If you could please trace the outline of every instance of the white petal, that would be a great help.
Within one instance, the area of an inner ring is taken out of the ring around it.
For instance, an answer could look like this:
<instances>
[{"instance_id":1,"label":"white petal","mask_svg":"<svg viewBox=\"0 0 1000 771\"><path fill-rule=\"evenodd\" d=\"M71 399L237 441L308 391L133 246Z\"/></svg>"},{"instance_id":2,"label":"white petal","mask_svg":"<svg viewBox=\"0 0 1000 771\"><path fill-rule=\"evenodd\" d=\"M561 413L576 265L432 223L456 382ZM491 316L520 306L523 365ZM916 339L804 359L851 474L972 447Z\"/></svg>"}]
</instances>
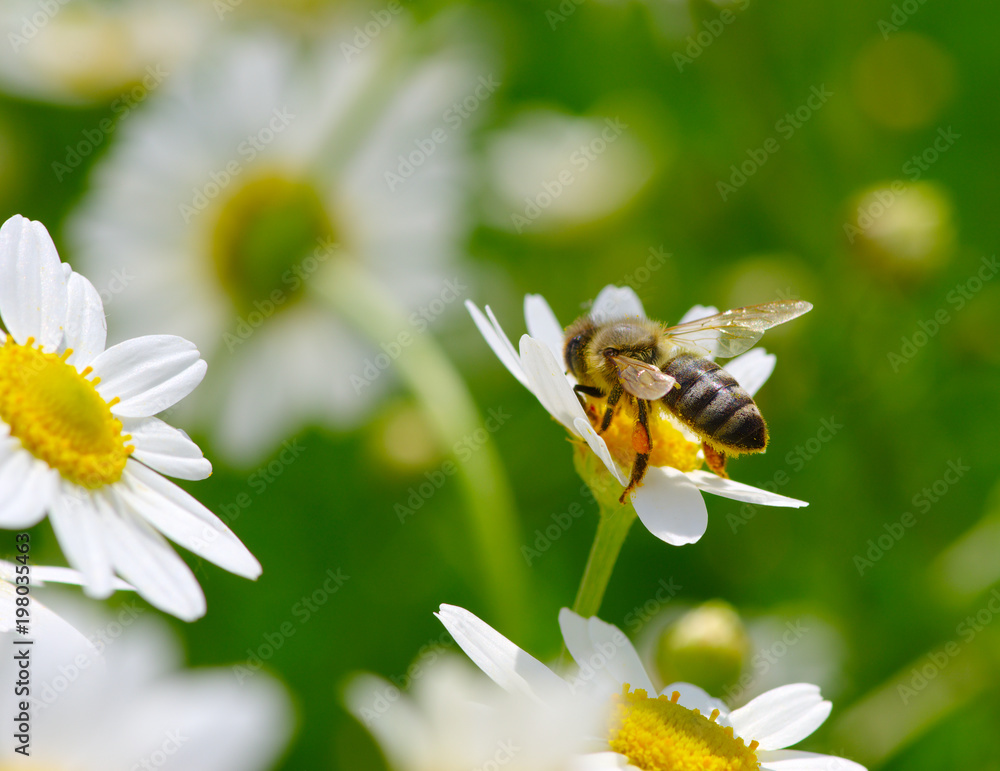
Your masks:
<instances>
[{"instance_id":1,"label":"white petal","mask_svg":"<svg viewBox=\"0 0 1000 771\"><path fill-rule=\"evenodd\" d=\"M664 688L661 693L671 697L676 690L680 695L677 703L691 710L698 709L703 715L710 716L713 710L718 709L720 713L719 720L723 725L729 724L723 721L729 716L729 709L724 702L711 696L701 688L693 684L681 682L675 682Z\"/></svg>"},{"instance_id":2,"label":"white petal","mask_svg":"<svg viewBox=\"0 0 1000 771\"><path fill-rule=\"evenodd\" d=\"M184 432L169 425L155 417L147 418L122 418L124 432L132 437L131 442L135 448L133 455L135 459L165 475L188 480L201 480L211 475L212 467L199 448Z\"/></svg>"},{"instance_id":3,"label":"white petal","mask_svg":"<svg viewBox=\"0 0 1000 771\"><path fill-rule=\"evenodd\" d=\"M0 527L8 529L20 529L30 527L38 523L50 508L59 488L61 478L58 472L33 457L29 452L19 447L5 459L0 469Z\"/></svg>"},{"instance_id":4,"label":"white petal","mask_svg":"<svg viewBox=\"0 0 1000 771\"><path fill-rule=\"evenodd\" d=\"M691 483L702 491L723 497L755 504L779 507L801 507L808 506L807 502L773 493L728 479L724 479L709 472L698 470L686 474Z\"/></svg>"},{"instance_id":5,"label":"white petal","mask_svg":"<svg viewBox=\"0 0 1000 771\"><path fill-rule=\"evenodd\" d=\"M171 406L189 394L203 379L207 367L194 344L182 338L169 335L150 335L125 341L108 349L94 359L92 364L95 374L102 378L97 390L107 401L117 396L121 401L112 408L113 415L140 417L151 416Z\"/></svg>"},{"instance_id":6,"label":"white petal","mask_svg":"<svg viewBox=\"0 0 1000 771\"><path fill-rule=\"evenodd\" d=\"M520 339L520 354L529 387L548 412L566 428L575 434L575 419L587 419L579 399L570 385L561 366L544 343L525 335Z\"/></svg>"},{"instance_id":7,"label":"white petal","mask_svg":"<svg viewBox=\"0 0 1000 771\"><path fill-rule=\"evenodd\" d=\"M547 302L541 295L530 294L525 296L524 311L527 329L530 336L545 343L553 354L557 362L563 362L564 331Z\"/></svg>"},{"instance_id":8,"label":"white petal","mask_svg":"<svg viewBox=\"0 0 1000 771\"><path fill-rule=\"evenodd\" d=\"M469 611L459 607L442 604L439 612L435 614L462 649L478 667L495 682L506 690L536 698L540 695L566 689L566 683L543 664L519 648Z\"/></svg>"},{"instance_id":9,"label":"white petal","mask_svg":"<svg viewBox=\"0 0 1000 771\"><path fill-rule=\"evenodd\" d=\"M765 349L756 348L735 358L726 363L724 369L753 397L770 376L774 369L777 357L773 354L768 354Z\"/></svg>"},{"instance_id":10,"label":"white petal","mask_svg":"<svg viewBox=\"0 0 1000 771\"><path fill-rule=\"evenodd\" d=\"M585 619L567 608L562 608L559 614L559 623L567 648L581 669L581 675L589 671L610 678L610 690L617 693L625 682L633 689L642 688L650 695L655 694L655 689L633 645L620 629L595 617Z\"/></svg>"},{"instance_id":11,"label":"white petal","mask_svg":"<svg viewBox=\"0 0 1000 771\"><path fill-rule=\"evenodd\" d=\"M766 752L758 751L758 757L761 763L761 768L770 771L868 771L865 767L855 762L839 757L801 751L779 750Z\"/></svg>"},{"instance_id":12,"label":"white petal","mask_svg":"<svg viewBox=\"0 0 1000 771\"><path fill-rule=\"evenodd\" d=\"M595 299L590 312L591 319L598 322L614 319L636 317L645 318L643 306L635 292L629 287L617 287L609 285L604 287Z\"/></svg>"},{"instance_id":13,"label":"white petal","mask_svg":"<svg viewBox=\"0 0 1000 771\"><path fill-rule=\"evenodd\" d=\"M731 713L731 719L736 732L745 739L756 739L763 750L777 750L793 745L811 734L825 721L832 707L831 703L822 699L818 685L796 683L773 689L757 697L747 704Z\"/></svg>"},{"instance_id":14,"label":"white petal","mask_svg":"<svg viewBox=\"0 0 1000 771\"><path fill-rule=\"evenodd\" d=\"M684 473L670 467L651 467L647 472L643 484L632 493L632 502L641 521L653 535L671 545L683 545L697 542L707 530L707 509L701 494Z\"/></svg>"},{"instance_id":15,"label":"white petal","mask_svg":"<svg viewBox=\"0 0 1000 771\"><path fill-rule=\"evenodd\" d=\"M19 344L25 344L30 336L48 352L57 351L63 339L63 324L66 317L67 299L66 276L51 237L41 223L28 220L20 215L15 215L6 221L0 229L0 315L7 330Z\"/></svg>"},{"instance_id":16,"label":"white petal","mask_svg":"<svg viewBox=\"0 0 1000 771\"><path fill-rule=\"evenodd\" d=\"M624 488L627 484L628 478L618 466L612 457L610 451L602 437L597 433L588 419L578 417L572 422L576 433L586 440L590 447Z\"/></svg>"},{"instance_id":17,"label":"white petal","mask_svg":"<svg viewBox=\"0 0 1000 771\"><path fill-rule=\"evenodd\" d=\"M106 510L102 508L102 522L108 551L118 573L133 585L138 593L155 606L183 620L192 621L205 614L205 599L202 590L190 569L163 538L121 500L115 500Z\"/></svg>"},{"instance_id":18,"label":"white petal","mask_svg":"<svg viewBox=\"0 0 1000 771\"><path fill-rule=\"evenodd\" d=\"M708 317L719 313L718 309L713 306L709 306L695 305L685 313L677 323L678 325L699 319Z\"/></svg>"},{"instance_id":19,"label":"white petal","mask_svg":"<svg viewBox=\"0 0 1000 771\"><path fill-rule=\"evenodd\" d=\"M101 298L95 287L84 277L76 273L71 273L68 280L67 304L64 346L74 351L66 360L81 370L88 366L95 357L104 351L106 342L106 319Z\"/></svg>"},{"instance_id":20,"label":"white petal","mask_svg":"<svg viewBox=\"0 0 1000 771\"><path fill-rule=\"evenodd\" d=\"M230 529L213 513L193 497L154 471L139 464L128 462L126 469L128 484L120 493L140 516L173 541L230 572L252 579L258 578L262 570L260 563Z\"/></svg>"},{"instance_id":21,"label":"white petal","mask_svg":"<svg viewBox=\"0 0 1000 771\"><path fill-rule=\"evenodd\" d=\"M83 586L87 585L87 580L83 573L70 568L57 566L34 566L31 570L31 576L32 584L43 586L48 583L54 583L70 585ZM112 578L112 589L134 591L134 587L119 578Z\"/></svg>"},{"instance_id":22,"label":"white petal","mask_svg":"<svg viewBox=\"0 0 1000 771\"><path fill-rule=\"evenodd\" d=\"M496 355L512 374L524 385L528 388L528 382L518 356L508 338L496 321L490 309L486 305L486 310L490 317L490 321L485 317L475 304L466 299L465 305L480 332Z\"/></svg>"},{"instance_id":23,"label":"white petal","mask_svg":"<svg viewBox=\"0 0 1000 771\"><path fill-rule=\"evenodd\" d=\"M97 505L97 497L84 490L75 489L67 485L60 494L55 497L50 513L50 520L57 539L67 560L83 577L82 583L88 595L97 598L106 598L112 593L114 572L112 563L105 546Z\"/></svg>"},{"instance_id":24,"label":"white petal","mask_svg":"<svg viewBox=\"0 0 1000 771\"><path fill-rule=\"evenodd\" d=\"M569 760L568 771L615 771L629 768L628 759L622 754L611 752L600 752L598 753L590 753L574 757Z\"/></svg>"}]
</instances>

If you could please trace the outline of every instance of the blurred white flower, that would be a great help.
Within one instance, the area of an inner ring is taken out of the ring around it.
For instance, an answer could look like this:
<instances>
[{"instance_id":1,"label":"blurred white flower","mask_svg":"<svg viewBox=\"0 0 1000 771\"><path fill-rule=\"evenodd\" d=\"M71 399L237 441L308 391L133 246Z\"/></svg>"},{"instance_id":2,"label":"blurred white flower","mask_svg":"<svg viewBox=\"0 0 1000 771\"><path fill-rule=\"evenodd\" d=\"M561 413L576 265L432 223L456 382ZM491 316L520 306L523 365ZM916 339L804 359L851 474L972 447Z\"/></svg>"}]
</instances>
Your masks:
<instances>
[{"instance_id":1,"label":"blurred white flower","mask_svg":"<svg viewBox=\"0 0 1000 771\"><path fill-rule=\"evenodd\" d=\"M203 378L207 367L193 344L179 336L155 335L135 338L107 348L104 309L95 286L61 261L44 225L15 215L0 228L0 317L6 330L0 350L0 527L17 530L33 526L47 515L68 561L83 574L88 594L106 598L113 590L116 570L153 604L188 621L205 613L205 598L195 576L160 533L229 571L254 579L261 573L260 564L219 518L161 474L192 480L210 476L212 466L186 434L153 416L187 396Z\"/></svg>"},{"instance_id":2,"label":"blurred white flower","mask_svg":"<svg viewBox=\"0 0 1000 771\"><path fill-rule=\"evenodd\" d=\"M44 586L47 582L82 585L86 582L81 573L68 568L31 565L30 557L25 556L22 561L16 563L0 560L0 634L17 632L19 637L30 639L44 639L53 638L61 640L78 651L89 655L96 652L93 645L71 625L31 595L35 588ZM128 583L116 579L114 589L134 589ZM18 625L26 621L26 625L19 631ZM18 544L26 542L18 540Z\"/></svg>"},{"instance_id":3,"label":"blurred white flower","mask_svg":"<svg viewBox=\"0 0 1000 771\"><path fill-rule=\"evenodd\" d=\"M453 655L423 665L409 677L413 685L404 694L392 683L372 674L356 675L349 683L344 696L349 709L373 734L395 771L466 771L476 768L500 767L540 771L562 768L566 759L587 750L587 735L599 732L604 722L598 712L585 702L568 696L565 688L545 695L545 704L522 694L505 692L497 688L466 662Z\"/></svg>"},{"instance_id":4,"label":"blurred white flower","mask_svg":"<svg viewBox=\"0 0 1000 771\"><path fill-rule=\"evenodd\" d=\"M74 644L54 635L38 636L31 651L30 731L30 768L43 768L47 771L129 771L142 768L182 771L262 771L271 767L290 737L292 718L288 696L280 683L263 673L240 685L228 669L184 671L179 644L164 622L159 618L97 612L95 605L57 595L46 599L88 639L101 640L100 653L81 654ZM12 693L17 671L10 655L0 660L0 680L6 693ZM18 726L19 701L7 697L0 706L4 726ZM8 734L0 759L0 764L26 763Z\"/></svg>"},{"instance_id":5,"label":"blurred white flower","mask_svg":"<svg viewBox=\"0 0 1000 771\"><path fill-rule=\"evenodd\" d=\"M539 399L545 409L574 436L585 441L619 483L625 488L634 452L631 443L631 426L616 418L606 432L599 436L573 388L577 381L566 370L563 357L564 331L546 301L539 295L527 295L524 304L528 334L521 336L519 351L515 350L487 305L485 316L470 300L465 303L482 335L509 371ZM672 545L696 543L707 530L707 509L700 493L704 492L759 505L790 507L807 506L806 502L773 493L699 470L703 460L701 440L664 411L655 433L649 468L642 484L631 493L631 501L641 521L653 535ZM777 357L756 348L727 362L725 368L752 397L772 373ZM589 314L603 319L645 316L641 302L632 289L607 286L599 293ZM719 312L713 307L694 306L678 323L683 323Z\"/></svg>"},{"instance_id":6,"label":"blurred white flower","mask_svg":"<svg viewBox=\"0 0 1000 771\"><path fill-rule=\"evenodd\" d=\"M121 0L117 2L90 0L7 0L0 5L0 33L6 45L0 46L0 89L31 98L69 104L83 104L115 97L116 114L127 105L142 100L147 92L158 86L182 62L194 55L211 22L218 22L210 7L182 0Z\"/></svg>"},{"instance_id":7,"label":"blurred white flower","mask_svg":"<svg viewBox=\"0 0 1000 771\"><path fill-rule=\"evenodd\" d=\"M819 768L864 771L862 766L841 758L785 749L809 736L826 720L832 704L822 699L818 686L802 683L779 686L734 711L695 685L674 682L658 693L630 641L618 628L594 617L585 619L564 607L558 618L566 646L579 668L575 675L566 681L467 610L444 604L437 615L459 645L486 674L505 690L536 699L539 714L546 708L557 711L561 705L547 701L552 693L572 694L605 718L605 732L590 737L599 745L582 758L566 759L564 769L641 769L645 771L687 771L698 768L783 771L814 771ZM579 730L586 731L589 723L584 720Z\"/></svg>"},{"instance_id":8,"label":"blurred white flower","mask_svg":"<svg viewBox=\"0 0 1000 771\"><path fill-rule=\"evenodd\" d=\"M487 148L488 167L498 200L492 215L496 224L518 233L549 231L598 220L622 208L635 197L652 176L654 163L651 153L630 131L628 123L619 116L598 117L575 117L545 109L537 109L519 115L507 129L494 135Z\"/></svg>"},{"instance_id":9,"label":"blurred white flower","mask_svg":"<svg viewBox=\"0 0 1000 771\"><path fill-rule=\"evenodd\" d=\"M67 231L93 276L126 275L129 292L113 299L112 329L128 335L158 324L178 331L197 343L219 376L193 406L214 432L221 450L238 463L253 463L290 433L314 421L349 427L361 421L389 378L370 361L389 354L366 341L311 294L311 284L341 263L366 270L406 310L417 334L465 289L455 281L459 238L465 231L466 131L499 85L477 55L457 46L420 58L412 50L434 24L416 29L402 12L391 16L376 37L359 40L356 28L340 27L323 38L323 43L303 52L294 41L269 34L217 40L190 73L175 78L121 129L116 145L95 170L92 186Z\"/></svg>"}]
</instances>

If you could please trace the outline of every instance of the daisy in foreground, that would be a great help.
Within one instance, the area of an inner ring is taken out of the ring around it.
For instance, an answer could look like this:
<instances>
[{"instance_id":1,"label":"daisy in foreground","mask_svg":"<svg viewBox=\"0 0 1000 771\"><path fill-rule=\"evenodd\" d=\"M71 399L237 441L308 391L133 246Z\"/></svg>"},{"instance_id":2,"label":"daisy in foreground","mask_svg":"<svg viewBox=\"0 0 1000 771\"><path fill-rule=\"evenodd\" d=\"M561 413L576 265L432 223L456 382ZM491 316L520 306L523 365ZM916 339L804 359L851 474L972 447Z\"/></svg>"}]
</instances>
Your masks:
<instances>
[{"instance_id":1,"label":"daisy in foreground","mask_svg":"<svg viewBox=\"0 0 1000 771\"><path fill-rule=\"evenodd\" d=\"M595 426L604 411L605 399L599 399L586 410L574 389L578 382L567 370L563 353L565 332L547 303L540 295L527 295L524 303L527 334L522 336L516 350L487 305L485 315L470 300L465 303L483 337L510 372L535 395L548 412L577 439L585 442L622 488L630 485L628 472L636 457L633 420L620 411L601 435ZM737 482L700 469L705 460L701 439L665 411L657 419L645 479L628 494L639 518L652 534L671 545L696 543L707 530L707 509L700 493L709 493L756 505L803 507L808 503ZM607 286L597 295L589 316L596 323L617 319L646 318L641 301L631 289ZM752 398L774 370L776 357L756 348L727 362L725 368ZM715 308L695 306L680 320L681 324L718 313Z\"/></svg>"},{"instance_id":2,"label":"daisy in foreground","mask_svg":"<svg viewBox=\"0 0 1000 771\"><path fill-rule=\"evenodd\" d=\"M840 771L864 771L864 767L840 757L785 749L812 734L828 717L832 705L821 697L817 686L802 683L786 685L767 692L734 711L696 686L677 682L657 692L631 643L619 629L594 617L586 619L564 608L558 617L565 644L579 668L574 678L566 681L467 610L444 604L437 615L461 648L491 679L506 690L534 697L539 716L551 708L549 694L569 691L604 716L605 733L592 736L592 751L564 763L565 769L596 771L625 768L646 771L691 771L696 768L717 771L817 771L822 768Z\"/></svg>"},{"instance_id":3,"label":"daisy in foreground","mask_svg":"<svg viewBox=\"0 0 1000 771\"><path fill-rule=\"evenodd\" d=\"M33 526L47 515L69 563L82 573L87 594L105 598L115 589L114 574L118 573L152 604L187 621L204 615L206 598L192 572L160 534L236 574L255 579L261 572L260 564L220 519L161 474L194 481L211 475L211 465L185 433L154 417L190 393L203 378L207 367L193 344L183 338L156 334L124 341L105 350L106 330L102 301L93 285L61 261L43 224L15 215L0 228L0 318L6 331L0 346L0 527L18 530Z\"/></svg>"},{"instance_id":4,"label":"daisy in foreground","mask_svg":"<svg viewBox=\"0 0 1000 771\"><path fill-rule=\"evenodd\" d=\"M287 691L277 680L260 671L250 682L238 683L228 668L185 669L180 645L163 618L114 613L79 598L52 594L45 598L76 627L71 635L39 634L31 650L31 693L20 697L29 701L30 727L26 742L8 737L0 754L0 769L22 768L49 771L133 771L140 768L161 771L266 771L288 743L294 720ZM0 660L0 684L11 694L20 671L11 655ZM9 698L0 703L0 718L9 726L18 726L19 700ZM100 646L82 654L74 638L96 640ZM0 639L10 649L14 647L5 634ZM30 754L30 760L22 756L18 747Z\"/></svg>"}]
</instances>

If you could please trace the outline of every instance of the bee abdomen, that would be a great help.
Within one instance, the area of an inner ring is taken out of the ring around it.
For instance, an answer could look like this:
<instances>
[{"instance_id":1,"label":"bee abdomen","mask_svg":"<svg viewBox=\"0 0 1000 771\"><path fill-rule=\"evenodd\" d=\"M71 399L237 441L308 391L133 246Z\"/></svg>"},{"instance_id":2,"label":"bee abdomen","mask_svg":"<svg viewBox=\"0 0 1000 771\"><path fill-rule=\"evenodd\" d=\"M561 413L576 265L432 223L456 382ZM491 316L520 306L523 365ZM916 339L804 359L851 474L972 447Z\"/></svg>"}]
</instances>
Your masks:
<instances>
[{"instance_id":1,"label":"bee abdomen","mask_svg":"<svg viewBox=\"0 0 1000 771\"><path fill-rule=\"evenodd\" d=\"M678 385L663 397L663 401L678 418L719 446L738 452L755 452L763 450L768 442L766 426L754 401L732 376L710 360L690 354L681 354L667 363L662 370L677 380Z\"/></svg>"}]
</instances>

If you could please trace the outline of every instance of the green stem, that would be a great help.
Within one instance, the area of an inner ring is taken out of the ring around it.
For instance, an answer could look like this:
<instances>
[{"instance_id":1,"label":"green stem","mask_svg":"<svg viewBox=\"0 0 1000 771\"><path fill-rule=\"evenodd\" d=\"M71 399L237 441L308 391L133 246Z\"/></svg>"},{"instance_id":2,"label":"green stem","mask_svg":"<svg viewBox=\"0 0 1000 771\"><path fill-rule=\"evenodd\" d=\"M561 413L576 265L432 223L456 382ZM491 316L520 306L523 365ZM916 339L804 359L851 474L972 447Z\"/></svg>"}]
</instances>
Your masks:
<instances>
[{"instance_id":1,"label":"green stem","mask_svg":"<svg viewBox=\"0 0 1000 771\"><path fill-rule=\"evenodd\" d=\"M391 367L412 392L423 409L441 448L451 455L455 444L483 427L480 415L462 380L431 334L412 329L404 313L374 280L350 259L335 259L327 273L314 279L311 287L335 313L346 317L375 344L402 339L403 332L408 335L405 348ZM489 441L465 460L455 459L456 475L466 504L464 508L477 560L481 567L488 595L507 634L517 634L523 625L526 596L526 565L520 560L519 533L512 492L497 453Z\"/></svg>"},{"instance_id":2,"label":"green stem","mask_svg":"<svg viewBox=\"0 0 1000 771\"><path fill-rule=\"evenodd\" d=\"M596 534L573 607L574 611L584 617L597 616L615 564L630 528L637 515L631 504L623 506L616 504L600 503L600 518Z\"/></svg>"}]
</instances>

